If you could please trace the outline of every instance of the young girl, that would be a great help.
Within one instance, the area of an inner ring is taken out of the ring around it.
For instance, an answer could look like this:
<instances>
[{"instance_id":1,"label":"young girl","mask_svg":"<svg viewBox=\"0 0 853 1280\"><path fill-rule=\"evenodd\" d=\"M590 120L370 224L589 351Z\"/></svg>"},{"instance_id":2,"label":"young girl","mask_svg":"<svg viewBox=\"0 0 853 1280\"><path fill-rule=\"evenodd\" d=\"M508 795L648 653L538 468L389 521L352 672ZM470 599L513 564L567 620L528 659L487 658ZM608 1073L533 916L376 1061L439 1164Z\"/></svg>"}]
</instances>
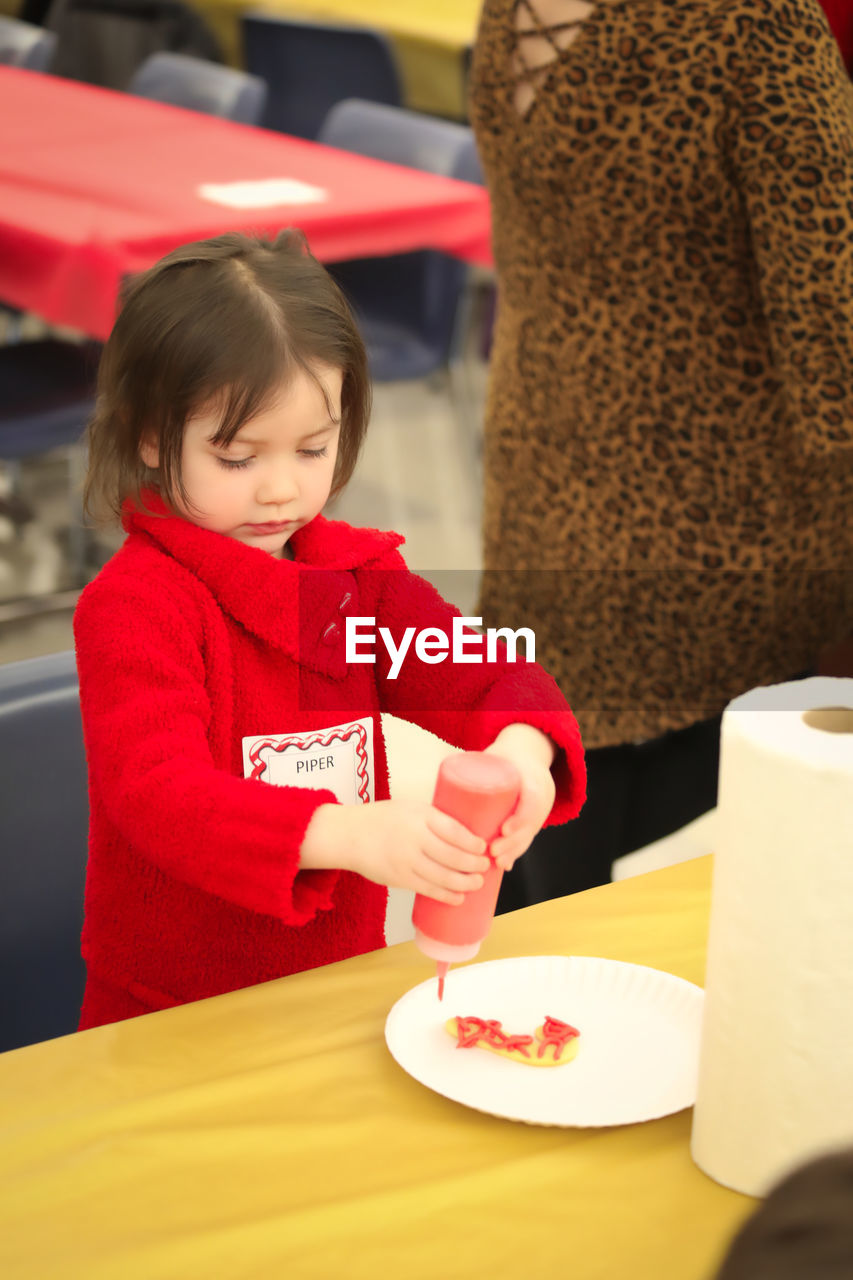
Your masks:
<instances>
[{"instance_id":1,"label":"young girl","mask_svg":"<svg viewBox=\"0 0 853 1280\"><path fill-rule=\"evenodd\" d=\"M383 946L387 886L401 886L458 904L488 865L482 840L430 805L390 800L381 711L408 718L463 749L488 750L513 760L524 779L521 800L492 849L502 866L511 866L544 822L565 822L579 811L585 791L582 751L574 718L553 681L536 664L510 664L503 648L493 662L422 661L412 650L395 672L384 643L365 644L366 627L399 647L407 629L439 628L450 637L456 612L403 564L399 536L327 520L320 511L350 478L366 428L370 394L364 348L341 292L292 230L270 242L232 234L180 248L131 282L101 363L96 413L90 428L89 510L105 503L120 515L128 537L81 597L74 621L90 785L91 830L83 950L89 972L80 1025L90 1027L247 986ZM358 619L362 639L355 654L346 649L347 618Z\"/></svg>"}]
</instances>

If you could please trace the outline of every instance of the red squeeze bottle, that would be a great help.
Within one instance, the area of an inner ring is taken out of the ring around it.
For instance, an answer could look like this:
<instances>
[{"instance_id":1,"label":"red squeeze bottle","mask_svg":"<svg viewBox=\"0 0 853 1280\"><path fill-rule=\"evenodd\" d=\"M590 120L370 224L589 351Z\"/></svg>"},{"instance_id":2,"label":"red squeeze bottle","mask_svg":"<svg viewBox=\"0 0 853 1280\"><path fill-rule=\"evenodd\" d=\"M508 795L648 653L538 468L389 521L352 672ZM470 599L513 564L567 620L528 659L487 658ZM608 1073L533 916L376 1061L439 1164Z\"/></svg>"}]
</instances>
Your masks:
<instances>
[{"instance_id":1,"label":"red squeeze bottle","mask_svg":"<svg viewBox=\"0 0 853 1280\"><path fill-rule=\"evenodd\" d=\"M521 787L521 777L515 766L507 760L483 752L468 752L446 758L440 766L432 803L437 808L460 821L470 830L488 842L486 853L491 858L489 846L516 805ZM443 903L422 894L416 895L412 917L417 945L428 956L437 961L439 999L443 998L444 980L450 963L473 959L491 926L503 872L494 862L485 873L481 889L466 893L463 903L457 906Z\"/></svg>"}]
</instances>

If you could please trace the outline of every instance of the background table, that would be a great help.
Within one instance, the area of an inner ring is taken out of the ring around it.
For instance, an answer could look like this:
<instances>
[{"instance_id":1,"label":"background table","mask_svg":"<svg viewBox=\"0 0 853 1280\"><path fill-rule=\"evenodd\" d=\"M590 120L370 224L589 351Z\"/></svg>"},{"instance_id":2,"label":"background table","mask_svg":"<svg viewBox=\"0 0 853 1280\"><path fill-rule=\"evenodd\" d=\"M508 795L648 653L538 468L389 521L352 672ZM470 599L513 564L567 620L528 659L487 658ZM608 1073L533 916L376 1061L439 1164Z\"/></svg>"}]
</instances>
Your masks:
<instances>
[{"instance_id":1,"label":"background table","mask_svg":"<svg viewBox=\"0 0 853 1280\"><path fill-rule=\"evenodd\" d=\"M485 263L489 257L489 204L483 187L381 162L257 128L46 75L0 66L0 117L6 122L0 160L0 299L103 339L111 328L122 275L145 268L178 244L234 230L272 232L293 224L305 230L314 253L324 261L380 255L430 247ZM238 208L210 202L199 194L199 186L265 181L288 178L324 194L321 201Z\"/></svg>"},{"instance_id":2,"label":"background table","mask_svg":"<svg viewBox=\"0 0 853 1280\"><path fill-rule=\"evenodd\" d=\"M397 998L430 974L430 963L409 943L239 992L0 1056L0 1256L5 1280L61 1276L70 1280L191 1280L296 1277L300 1280L375 1280L376 1275L428 1280L536 1275L591 1280L708 1280L722 1249L753 1203L706 1178L689 1159L690 1111L650 1123L604 1130L549 1129L513 1123L466 1109L420 1086L396 1065L383 1043L384 1017ZM711 867L706 858L498 918L478 958L541 953L592 954L664 968L695 982L702 981Z\"/></svg>"},{"instance_id":3,"label":"background table","mask_svg":"<svg viewBox=\"0 0 853 1280\"><path fill-rule=\"evenodd\" d=\"M295 19L366 26L379 29L390 38L399 64L406 105L414 109L460 119L465 117L465 81L464 50L473 44L482 0L197 0L196 5L220 40L228 58L237 66L243 65L243 46L239 15L251 8Z\"/></svg>"}]
</instances>

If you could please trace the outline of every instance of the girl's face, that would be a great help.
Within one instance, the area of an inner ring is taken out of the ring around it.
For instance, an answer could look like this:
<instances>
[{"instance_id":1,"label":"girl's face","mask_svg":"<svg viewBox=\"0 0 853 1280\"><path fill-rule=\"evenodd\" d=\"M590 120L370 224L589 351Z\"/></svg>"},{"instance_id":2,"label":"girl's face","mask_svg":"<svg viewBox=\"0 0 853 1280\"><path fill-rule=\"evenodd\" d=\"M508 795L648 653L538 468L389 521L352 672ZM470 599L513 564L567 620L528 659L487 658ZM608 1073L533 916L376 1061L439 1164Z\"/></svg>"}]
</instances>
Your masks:
<instances>
[{"instance_id":1,"label":"girl's face","mask_svg":"<svg viewBox=\"0 0 853 1280\"><path fill-rule=\"evenodd\" d=\"M228 446L211 443L220 421L216 411L205 411L189 419L184 430L181 461L182 477L189 504L181 513L192 523L279 556L295 530L310 522L326 505L333 479L339 442L342 371L323 364L311 366L329 398L305 371L298 370L279 389L269 407L242 425ZM157 445L143 445L142 456L147 466L157 467Z\"/></svg>"}]
</instances>

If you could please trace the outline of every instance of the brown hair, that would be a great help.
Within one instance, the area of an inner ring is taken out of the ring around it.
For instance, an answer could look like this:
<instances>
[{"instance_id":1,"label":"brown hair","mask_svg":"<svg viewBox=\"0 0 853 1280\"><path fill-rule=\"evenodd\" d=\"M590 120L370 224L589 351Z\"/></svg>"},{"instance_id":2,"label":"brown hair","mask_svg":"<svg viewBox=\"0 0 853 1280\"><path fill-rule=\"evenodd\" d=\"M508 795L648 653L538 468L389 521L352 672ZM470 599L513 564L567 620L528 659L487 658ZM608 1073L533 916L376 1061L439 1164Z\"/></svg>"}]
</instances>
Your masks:
<instances>
[{"instance_id":1,"label":"brown hair","mask_svg":"<svg viewBox=\"0 0 853 1280\"><path fill-rule=\"evenodd\" d=\"M130 280L122 294L121 309L101 357L95 413L88 427L89 466L84 502L91 516L118 515L125 499L142 507L141 489L154 484L173 511L178 497L186 504L180 465L184 425L193 414L214 401L222 408L216 444L227 444L245 422L264 409L282 381L299 368L317 381L313 366L321 363L343 371L341 430L332 494L339 492L351 478L367 426L371 395L365 348L345 297L325 268L309 253L303 233L290 228L272 240L234 233L182 246ZM140 445L147 436L158 442L160 466L154 474L140 458Z\"/></svg>"},{"instance_id":2,"label":"brown hair","mask_svg":"<svg viewBox=\"0 0 853 1280\"><path fill-rule=\"evenodd\" d=\"M733 1240L715 1280L849 1280L853 1273L853 1149L844 1149L813 1160L798 1168L774 1187L765 1202L747 1220Z\"/></svg>"}]
</instances>

